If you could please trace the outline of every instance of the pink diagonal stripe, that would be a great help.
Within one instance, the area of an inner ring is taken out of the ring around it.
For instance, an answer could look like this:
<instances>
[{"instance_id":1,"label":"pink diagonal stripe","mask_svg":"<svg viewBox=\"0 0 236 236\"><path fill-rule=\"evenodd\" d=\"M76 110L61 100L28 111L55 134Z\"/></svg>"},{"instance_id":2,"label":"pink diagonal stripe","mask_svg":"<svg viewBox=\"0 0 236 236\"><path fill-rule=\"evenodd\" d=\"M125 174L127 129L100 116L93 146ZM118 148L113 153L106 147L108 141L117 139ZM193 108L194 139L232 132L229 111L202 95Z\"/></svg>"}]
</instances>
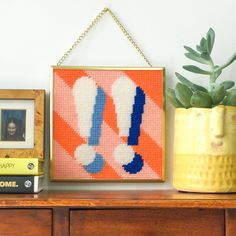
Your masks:
<instances>
[{"instance_id":1,"label":"pink diagonal stripe","mask_svg":"<svg viewBox=\"0 0 236 236\"><path fill-rule=\"evenodd\" d=\"M54 157L56 161L53 162L53 177L54 175L55 179L60 178L66 178L70 179L75 178L79 178L84 177L82 178L92 179L91 175L86 171L84 169L77 161L73 159L59 143L54 140L53 151L53 152L57 154Z\"/></svg>"},{"instance_id":2,"label":"pink diagonal stripe","mask_svg":"<svg viewBox=\"0 0 236 236\"><path fill-rule=\"evenodd\" d=\"M141 127L153 140L156 143L161 147L162 147L162 110L153 102L151 98L146 95L146 103L144 107L145 108L143 116L143 121ZM94 79L99 86L104 89L105 93L112 97L111 88L112 84L120 77L126 77L128 76L124 73L119 71L109 71L109 73L103 71L99 71L87 70L85 72ZM150 122L150 121L154 121L155 122Z\"/></svg>"},{"instance_id":3,"label":"pink diagonal stripe","mask_svg":"<svg viewBox=\"0 0 236 236\"><path fill-rule=\"evenodd\" d=\"M121 165L114 160L113 153L114 149L120 144L124 144L123 140L111 129L107 123L103 122L102 129L102 133L99 146L94 147L96 151L102 155L102 156L107 157L106 160L112 167L113 168L115 168L122 177L122 178L131 179L141 179L145 178L150 179L160 179L160 178L157 173L153 171L151 167L146 163L145 163L143 168L142 168L141 172L134 174L136 175L128 174L122 167Z\"/></svg>"},{"instance_id":4,"label":"pink diagonal stripe","mask_svg":"<svg viewBox=\"0 0 236 236\"><path fill-rule=\"evenodd\" d=\"M71 127L75 131L79 130L78 129L78 121L77 116L76 109L73 96L70 88L59 76L55 74L54 77L54 81L53 85L54 89L54 93L53 97L57 99L53 103L53 110L57 112Z\"/></svg>"},{"instance_id":5,"label":"pink diagonal stripe","mask_svg":"<svg viewBox=\"0 0 236 236\"><path fill-rule=\"evenodd\" d=\"M109 127L110 126L103 121L101 137L100 140L100 145L95 148L97 152L101 154L109 165L123 178L135 178L133 179L141 178L160 179L159 175L154 172L151 167L149 167L145 162L145 165L140 173L133 175L126 173L122 167L116 162L112 156L113 151L118 144L124 143L122 139ZM54 102L54 111L57 112L79 135L79 130L77 124L77 115L74 111L75 107L70 106L72 110L68 110L68 103L74 103L72 93L70 87L65 84L61 78L58 75L54 83L54 88L60 90L63 88L63 96L58 94L57 98L57 102Z\"/></svg>"}]
</instances>

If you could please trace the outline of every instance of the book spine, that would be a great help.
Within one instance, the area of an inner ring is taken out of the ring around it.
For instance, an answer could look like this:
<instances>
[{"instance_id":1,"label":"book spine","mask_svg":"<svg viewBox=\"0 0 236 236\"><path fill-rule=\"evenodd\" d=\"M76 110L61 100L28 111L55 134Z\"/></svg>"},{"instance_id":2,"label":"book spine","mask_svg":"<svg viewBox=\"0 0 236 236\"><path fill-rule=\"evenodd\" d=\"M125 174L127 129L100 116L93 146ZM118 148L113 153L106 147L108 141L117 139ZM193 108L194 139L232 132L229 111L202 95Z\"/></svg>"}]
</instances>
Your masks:
<instances>
[{"instance_id":1,"label":"book spine","mask_svg":"<svg viewBox=\"0 0 236 236\"><path fill-rule=\"evenodd\" d=\"M35 158L0 158L0 174L3 175L37 175L42 174L42 162Z\"/></svg>"},{"instance_id":2,"label":"book spine","mask_svg":"<svg viewBox=\"0 0 236 236\"><path fill-rule=\"evenodd\" d=\"M35 193L39 191L40 191L40 189L38 185L40 177L36 176L0 176L0 193Z\"/></svg>"}]
</instances>

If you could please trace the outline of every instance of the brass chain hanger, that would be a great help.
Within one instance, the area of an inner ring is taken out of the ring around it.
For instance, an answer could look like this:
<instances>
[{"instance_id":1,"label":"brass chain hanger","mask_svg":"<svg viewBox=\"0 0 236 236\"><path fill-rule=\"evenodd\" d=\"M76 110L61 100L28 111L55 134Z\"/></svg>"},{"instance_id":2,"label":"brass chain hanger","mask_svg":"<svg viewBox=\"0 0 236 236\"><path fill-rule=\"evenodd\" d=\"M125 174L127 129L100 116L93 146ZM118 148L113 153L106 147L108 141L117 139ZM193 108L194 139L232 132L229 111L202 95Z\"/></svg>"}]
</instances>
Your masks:
<instances>
[{"instance_id":1,"label":"brass chain hanger","mask_svg":"<svg viewBox=\"0 0 236 236\"><path fill-rule=\"evenodd\" d=\"M152 66L152 65L143 52L137 44L124 27L112 11L108 8L104 8L95 18L92 22L79 37L74 43L65 53L58 62L57 65L58 66L62 65L62 64L69 56L72 52L78 45L86 36L91 30L101 19L106 13L110 13L109 14L113 19L120 29L124 35L130 42L138 52L145 61L151 68Z\"/></svg>"}]
</instances>

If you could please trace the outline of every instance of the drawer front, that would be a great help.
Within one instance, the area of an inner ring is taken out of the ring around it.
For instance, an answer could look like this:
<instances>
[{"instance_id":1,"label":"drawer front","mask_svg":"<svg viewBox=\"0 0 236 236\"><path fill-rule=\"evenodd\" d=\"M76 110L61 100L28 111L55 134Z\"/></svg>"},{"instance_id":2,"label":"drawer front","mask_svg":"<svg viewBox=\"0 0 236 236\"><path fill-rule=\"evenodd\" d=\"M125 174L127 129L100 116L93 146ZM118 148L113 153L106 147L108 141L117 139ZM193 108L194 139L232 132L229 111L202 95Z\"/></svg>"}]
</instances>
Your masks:
<instances>
[{"instance_id":1,"label":"drawer front","mask_svg":"<svg viewBox=\"0 0 236 236\"><path fill-rule=\"evenodd\" d=\"M0 212L0 235L3 236L17 236L15 235L24 236L50 236L51 234L52 222L52 213L50 209L1 209Z\"/></svg>"},{"instance_id":2,"label":"drawer front","mask_svg":"<svg viewBox=\"0 0 236 236\"><path fill-rule=\"evenodd\" d=\"M236 235L236 209L226 209L225 219L226 229L226 236L232 236Z\"/></svg>"},{"instance_id":3,"label":"drawer front","mask_svg":"<svg viewBox=\"0 0 236 236\"><path fill-rule=\"evenodd\" d=\"M70 228L71 236L88 236L92 235L101 236L109 235L116 236L132 236L153 235L180 236L189 235L194 236L205 235L224 236L224 210L198 209L96 209L92 210L82 209L80 210L71 210L70 215Z\"/></svg>"}]
</instances>

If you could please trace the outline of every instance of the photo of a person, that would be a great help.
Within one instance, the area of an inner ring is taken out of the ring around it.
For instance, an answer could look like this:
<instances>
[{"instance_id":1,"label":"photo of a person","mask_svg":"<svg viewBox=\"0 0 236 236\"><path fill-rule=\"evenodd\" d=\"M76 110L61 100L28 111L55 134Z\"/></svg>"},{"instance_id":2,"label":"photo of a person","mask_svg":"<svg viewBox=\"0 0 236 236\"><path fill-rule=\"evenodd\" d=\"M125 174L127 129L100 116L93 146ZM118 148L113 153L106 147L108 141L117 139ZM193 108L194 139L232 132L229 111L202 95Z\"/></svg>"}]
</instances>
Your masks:
<instances>
[{"instance_id":1,"label":"photo of a person","mask_svg":"<svg viewBox=\"0 0 236 236\"><path fill-rule=\"evenodd\" d=\"M25 141L25 111L23 110L2 110L2 117L1 136L1 141Z\"/></svg>"}]
</instances>

